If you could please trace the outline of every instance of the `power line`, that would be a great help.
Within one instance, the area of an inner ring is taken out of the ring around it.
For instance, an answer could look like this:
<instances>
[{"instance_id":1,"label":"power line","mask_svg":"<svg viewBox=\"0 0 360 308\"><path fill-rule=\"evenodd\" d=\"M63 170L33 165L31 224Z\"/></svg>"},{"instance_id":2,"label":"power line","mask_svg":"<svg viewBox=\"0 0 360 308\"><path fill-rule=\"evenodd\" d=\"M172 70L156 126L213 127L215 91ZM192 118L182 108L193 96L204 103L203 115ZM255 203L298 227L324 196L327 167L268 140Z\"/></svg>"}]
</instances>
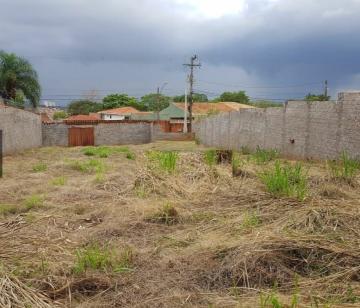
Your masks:
<instances>
[{"instance_id":1,"label":"power line","mask_svg":"<svg viewBox=\"0 0 360 308\"><path fill-rule=\"evenodd\" d=\"M214 82L205 81L199 80L199 83L211 84L216 85L224 86L235 87L253 89L278 89L291 88L304 87L314 85L321 85L324 83L322 82L316 82L303 84L291 85L271 86L252 86L236 84L230 84Z\"/></svg>"}]
</instances>

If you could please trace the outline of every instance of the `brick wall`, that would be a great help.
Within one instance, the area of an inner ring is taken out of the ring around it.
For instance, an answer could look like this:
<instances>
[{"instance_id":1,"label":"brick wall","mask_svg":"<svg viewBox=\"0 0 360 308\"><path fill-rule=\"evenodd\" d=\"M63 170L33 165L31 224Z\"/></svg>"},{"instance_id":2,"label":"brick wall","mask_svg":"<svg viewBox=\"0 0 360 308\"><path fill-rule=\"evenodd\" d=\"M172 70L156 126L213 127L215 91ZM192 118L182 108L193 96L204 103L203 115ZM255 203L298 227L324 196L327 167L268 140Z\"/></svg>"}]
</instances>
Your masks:
<instances>
[{"instance_id":1,"label":"brick wall","mask_svg":"<svg viewBox=\"0 0 360 308\"><path fill-rule=\"evenodd\" d=\"M19 109L8 107L0 106L0 128L3 132L3 151L4 155L12 154L30 148L41 147L42 141L41 120L40 115Z\"/></svg>"},{"instance_id":2,"label":"brick wall","mask_svg":"<svg viewBox=\"0 0 360 308\"><path fill-rule=\"evenodd\" d=\"M243 145L253 150L257 147L280 150L284 156L303 158L325 159L338 157L341 152L345 150L353 157L360 157L360 92L353 93L340 93L338 102L314 102L296 101L290 102L283 107L262 109L243 109L236 112L226 113L200 120L194 124L196 138L204 145L227 149L240 150Z\"/></svg>"},{"instance_id":3,"label":"brick wall","mask_svg":"<svg viewBox=\"0 0 360 308\"><path fill-rule=\"evenodd\" d=\"M42 142L43 146L68 146L68 125L60 123L55 123L57 124L43 124L42 127Z\"/></svg>"}]
</instances>

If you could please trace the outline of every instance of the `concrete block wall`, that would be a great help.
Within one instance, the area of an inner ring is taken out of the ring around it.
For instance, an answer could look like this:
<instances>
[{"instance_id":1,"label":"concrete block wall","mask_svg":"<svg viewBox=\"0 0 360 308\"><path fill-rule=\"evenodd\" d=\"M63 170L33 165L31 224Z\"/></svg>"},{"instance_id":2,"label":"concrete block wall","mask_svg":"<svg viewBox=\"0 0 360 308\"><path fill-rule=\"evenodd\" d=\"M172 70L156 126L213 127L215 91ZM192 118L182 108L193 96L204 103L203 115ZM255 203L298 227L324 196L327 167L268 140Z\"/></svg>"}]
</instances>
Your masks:
<instances>
[{"instance_id":1,"label":"concrete block wall","mask_svg":"<svg viewBox=\"0 0 360 308\"><path fill-rule=\"evenodd\" d=\"M243 109L239 111L217 115L196 122L194 126L196 137L202 144L219 148L238 150L245 146L253 150L258 146L267 149L278 149L284 156L299 158L330 159L337 158L344 151L354 158L360 158L360 91L351 93L340 93L337 102L316 102L294 101L290 102L283 107L262 109Z\"/></svg>"},{"instance_id":2,"label":"concrete block wall","mask_svg":"<svg viewBox=\"0 0 360 308\"><path fill-rule=\"evenodd\" d=\"M19 109L8 107L0 106L0 128L3 132L3 155L13 154L26 149L28 149L42 146L42 139L41 120L40 115Z\"/></svg>"},{"instance_id":3,"label":"concrete block wall","mask_svg":"<svg viewBox=\"0 0 360 308\"><path fill-rule=\"evenodd\" d=\"M69 126L65 124L60 123L58 124L43 124L42 127L42 133L43 141L42 139L43 146L68 146L68 128Z\"/></svg>"},{"instance_id":4,"label":"concrete block wall","mask_svg":"<svg viewBox=\"0 0 360 308\"><path fill-rule=\"evenodd\" d=\"M121 124L123 123L105 124L104 123L96 125L94 130L95 140L95 145L113 145L136 144L142 144L151 142L150 123L129 123Z\"/></svg>"}]
</instances>

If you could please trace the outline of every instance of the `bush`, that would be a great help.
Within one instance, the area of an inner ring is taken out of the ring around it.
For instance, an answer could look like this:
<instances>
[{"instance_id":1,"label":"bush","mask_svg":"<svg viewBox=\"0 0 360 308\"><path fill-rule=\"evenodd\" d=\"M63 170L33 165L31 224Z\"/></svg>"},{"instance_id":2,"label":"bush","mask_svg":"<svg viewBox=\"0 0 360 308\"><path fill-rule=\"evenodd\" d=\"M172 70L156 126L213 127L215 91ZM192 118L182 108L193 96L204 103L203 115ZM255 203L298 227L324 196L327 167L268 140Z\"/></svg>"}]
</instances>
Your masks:
<instances>
[{"instance_id":1,"label":"bush","mask_svg":"<svg viewBox=\"0 0 360 308\"><path fill-rule=\"evenodd\" d=\"M266 186L268 191L275 196L292 196L297 198L300 200L304 200L306 196L307 190L307 179L302 166L299 162L295 166L289 165L281 166L280 162L276 161L274 168L266 171L262 174L260 176L262 180Z\"/></svg>"},{"instance_id":2,"label":"bush","mask_svg":"<svg viewBox=\"0 0 360 308\"><path fill-rule=\"evenodd\" d=\"M330 172L333 178L344 180L348 182L350 182L354 179L360 168L360 162L356 160L351 159L345 151L343 151L341 158L341 159L335 162L328 162L328 165L330 169Z\"/></svg>"}]
</instances>

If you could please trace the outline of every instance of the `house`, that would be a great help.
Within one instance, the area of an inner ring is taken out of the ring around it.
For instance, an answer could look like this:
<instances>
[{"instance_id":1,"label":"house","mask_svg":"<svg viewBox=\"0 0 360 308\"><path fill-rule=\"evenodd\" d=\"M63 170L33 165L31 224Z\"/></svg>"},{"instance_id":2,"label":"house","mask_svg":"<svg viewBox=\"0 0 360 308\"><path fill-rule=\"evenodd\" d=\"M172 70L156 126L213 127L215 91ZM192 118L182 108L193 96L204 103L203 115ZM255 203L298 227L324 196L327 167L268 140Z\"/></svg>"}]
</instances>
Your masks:
<instances>
[{"instance_id":1,"label":"house","mask_svg":"<svg viewBox=\"0 0 360 308\"><path fill-rule=\"evenodd\" d=\"M220 102L218 103L193 103L193 109L192 107L193 115L193 119L197 119L203 117L224 112L238 111L239 109L256 108L252 106L233 102ZM185 109L185 103L171 103L168 107L159 112L159 120L170 120L170 122L175 128L174 124L177 123L179 124L177 130L177 131L181 131L183 127L184 123ZM187 115L189 118L189 114L187 111Z\"/></svg>"},{"instance_id":2,"label":"house","mask_svg":"<svg viewBox=\"0 0 360 308\"><path fill-rule=\"evenodd\" d=\"M78 122L87 123L92 124L90 123L98 122L99 119L97 117L90 115L73 115L63 120L63 122L69 124L67 123Z\"/></svg>"},{"instance_id":3,"label":"house","mask_svg":"<svg viewBox=\"0 0 360 308\"><path fill-rule=\"evenodd\" d=\"M120 120L130 120L132 115L134 114L141 113L140 111L132 107L122 107L113 109L108 110L104 110L97 113L101 115L101 120L107 120L111 121Z\"/></svg>"}]
</instances>

